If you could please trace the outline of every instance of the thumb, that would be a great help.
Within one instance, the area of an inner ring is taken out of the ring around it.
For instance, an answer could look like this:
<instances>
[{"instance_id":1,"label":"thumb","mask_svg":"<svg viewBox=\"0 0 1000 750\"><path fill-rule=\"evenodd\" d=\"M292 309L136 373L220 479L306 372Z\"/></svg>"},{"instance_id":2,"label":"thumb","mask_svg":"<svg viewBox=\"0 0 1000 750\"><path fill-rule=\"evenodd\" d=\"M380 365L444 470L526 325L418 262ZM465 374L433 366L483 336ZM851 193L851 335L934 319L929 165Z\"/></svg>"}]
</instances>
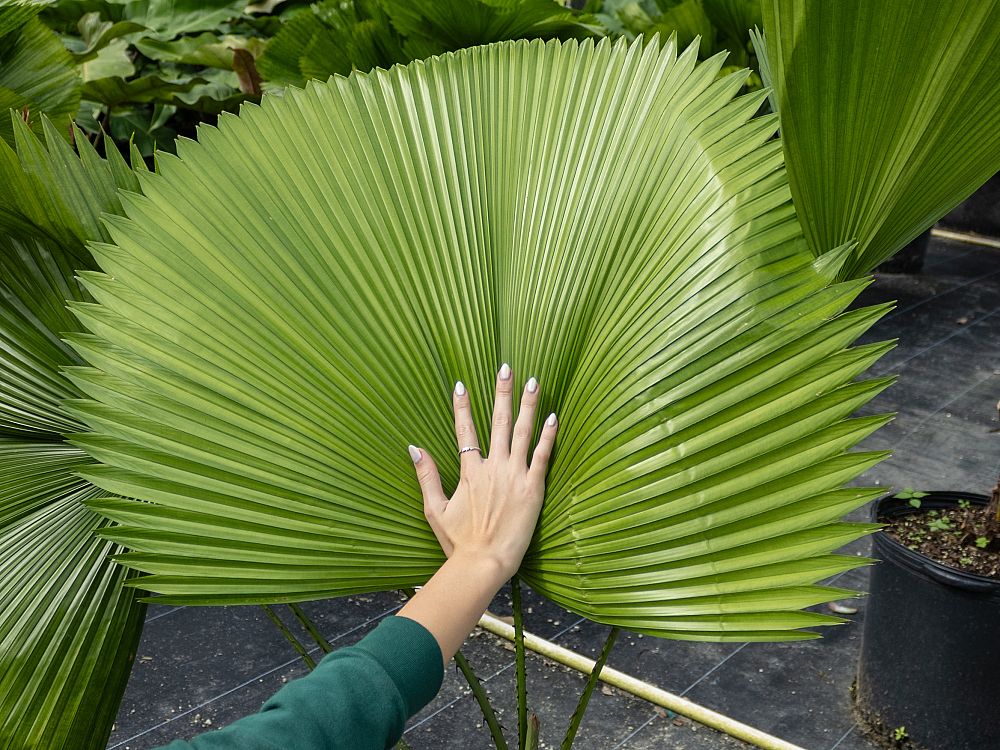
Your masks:
<instances>
[{"instance_id":1,"label":"thumb","mask_svg":"<svg viewBox=\"0 0 1000 750\"><path fill-rule=\"evenodd\" d=\"M423 496L425 516L434 528L437 519L446 506L447 500L443 491L438 470L434 461L428 452L410 444L408 450L414 465L418 482Z\"/></svg>"}]
</instances>

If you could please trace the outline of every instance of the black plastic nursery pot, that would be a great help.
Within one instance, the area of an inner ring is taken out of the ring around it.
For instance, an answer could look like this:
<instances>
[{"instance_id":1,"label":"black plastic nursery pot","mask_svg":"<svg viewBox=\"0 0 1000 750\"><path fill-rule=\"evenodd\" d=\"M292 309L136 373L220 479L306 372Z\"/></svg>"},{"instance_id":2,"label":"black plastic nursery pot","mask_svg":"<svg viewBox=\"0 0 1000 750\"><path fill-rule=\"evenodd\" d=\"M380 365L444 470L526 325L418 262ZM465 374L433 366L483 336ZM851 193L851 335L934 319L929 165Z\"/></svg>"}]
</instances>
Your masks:
<instances>
[{"instance_id":1,"label":"black plastic nursery pot","mask_svg":"<svg viewBox=\"0 0 1000 750\"><path fill-rule=\"evenodd\" d=\"M882 531L873 536L873 556L883 561L873 567L854 702L861 721L886 747L901 746L934 750L1000 750L1000 581L960 571L910 550ZM908 501L887 497L872 505L873 520L957 506L960 499L979 505L989 502L986 496L952 492L932 492L922 498L920 511L909 506ZM893 744L892 733L903 726L910 745Z\"/></svg>"},{"instance_id":2,"label":"black plastic nursery pot","mask_svg":"<svg viewBox=\"0 0 1000 750\"><path fill-rule=\"evenodd\" d=\"M996 237L1000 236L1000 174L996 174L965 201L940 220L939 224L945 228Z\"/></svg>"},{"instance_id":3,"label":"black plastic nursery pot","mask_svg":"<svg viewBox=\"0 0 1000 750\"><path fill-rule=\"evenodd\" d=\"M922 272L925 258L931 236L931 230L929 229L919 235L890 258L882 263L874 270L878 273L894 273L917 274Z\"/></svg>"}]
</instances>

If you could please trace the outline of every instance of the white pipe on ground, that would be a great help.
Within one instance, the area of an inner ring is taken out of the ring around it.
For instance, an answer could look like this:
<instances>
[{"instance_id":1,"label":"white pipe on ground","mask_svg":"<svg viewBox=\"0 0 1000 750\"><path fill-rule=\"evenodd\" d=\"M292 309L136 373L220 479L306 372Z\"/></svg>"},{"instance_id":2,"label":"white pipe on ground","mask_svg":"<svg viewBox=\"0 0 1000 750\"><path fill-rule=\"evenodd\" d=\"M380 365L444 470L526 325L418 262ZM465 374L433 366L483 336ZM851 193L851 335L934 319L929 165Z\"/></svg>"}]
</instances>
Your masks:
<instances>
[{"instance_id":1,"label":"white pipe on ground","mask_svg":"<svg viewBox=\"0 0 1000 750\"><path fill-rule=\"evenodd\" d=\"M600 680L643 699L731 736L767 750L806 750L801 747L790 743L677 695L670 693L605 665L599 676ZM552 660L588 675L594 670L595 661L525 631L524 636L525 647ZM478 623L485 630L508 640L514 641L514 627L489 613L485 613Z\"/></svg>"},{"instance_id":2,"label":"white pipe on ground","mask_svg":"<svg viewBox=\"0 0 1000 750\"><path fill-rule=\"evenodd\" d=\"M931 235L938 238L979 245L995 248L1000 248L1000 239L968 232L960 232L944 229L935 228L931 230Z\"/></svg>"}]
</instances>

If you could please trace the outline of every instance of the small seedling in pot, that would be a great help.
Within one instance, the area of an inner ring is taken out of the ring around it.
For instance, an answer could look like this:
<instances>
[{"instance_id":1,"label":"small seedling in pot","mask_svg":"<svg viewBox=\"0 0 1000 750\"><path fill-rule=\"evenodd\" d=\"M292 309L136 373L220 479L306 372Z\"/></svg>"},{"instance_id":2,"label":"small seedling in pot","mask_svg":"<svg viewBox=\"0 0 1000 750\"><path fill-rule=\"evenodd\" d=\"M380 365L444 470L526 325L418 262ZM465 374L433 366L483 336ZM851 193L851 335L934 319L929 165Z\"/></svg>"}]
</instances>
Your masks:
<instances>
[{"instance_id":1,"label":"small seedling in pot","mask_svg":"<svg viewBox=\"0 0 1000 750\"><path fill-rule=\"evenodd\" d=\"M901 742L909 737L906 731L905 726L899 726L894 729L892 733L893 740L896 742Z\"/></svg>"},{"instance_id":2,"label":"small seedling in pot","mask_svg":"<svg viewBox=\"0 0 1000 750\"><path fill-rule=\"evenodd\" d=\"M981 549L985 549L989 544L990 540L984 536L980 536L976 538L975 543L976 546Z\"/></svg>"},{"instance_id":3,"label":"small seedling in pot","mask_svg":"<svg viewBox=\"0 0 1000 750\"><path fill-rule=\"evenodd\" d=\"M936 518L932 521L928 523L928 528L938 531L946 531L951 530L953 526L950 520L944 517Z\"/></svg>"},{"instance_id":4,"label":"small seedling in pot","mask_svg":"<svg viewBox=\"0 0 1000 750\"><path fill-rule=\"evenodd\" d=\"M918 500L923 497L927 497L928 493L915 490L912 488L905 488L894 496L897 499L914 499Z\"/></svg>"},{"instance_id":5,"label":"small seedling in pot","mask_svg":"<svg viewBox=\"0 0 1000 750\"><path fill-rule=\"evenodd\" d=\"M960 509L967 510L971 508L971 501L964 499L958 500L958 505Z\"/></svg>"}]
</instances>

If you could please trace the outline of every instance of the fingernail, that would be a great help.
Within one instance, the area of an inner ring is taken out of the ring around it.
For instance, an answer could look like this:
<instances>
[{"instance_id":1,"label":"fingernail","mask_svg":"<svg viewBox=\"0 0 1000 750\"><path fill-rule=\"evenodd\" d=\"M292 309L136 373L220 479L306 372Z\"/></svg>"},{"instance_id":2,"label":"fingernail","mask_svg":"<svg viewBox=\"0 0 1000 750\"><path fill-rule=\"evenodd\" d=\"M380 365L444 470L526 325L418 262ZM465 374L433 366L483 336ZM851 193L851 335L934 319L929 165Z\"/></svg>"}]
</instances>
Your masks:
<instances>
[{"instance_id":1,"label":"fingernail","mask_svg":"<svg viewBox=\"0 0 1000 750\"><path fill-rule=\"evenodd\" d=\"M461 396L466 393L466 389L462 381L457 381L455 385L454 391L457 396Z\"/></svg>"},{"instance_id":2,"label":"fingernail","mask_svg":"<svg viewBox=\"0 0 1000 750\"><path fill-rule=\"evenodd\" d=\"M538 382L535 377L531 377L527 382L526 387L528 392L533 393L537 392L538 386Z\"/></svg>"},{"instance_id":3,"label":"fingernail","mask_svg":"<svg viewBox=\"0 0 1000 750\"><path fill-rule=\"evenodd\" d=\"M547 419L545 423L549 426L555 426L557 421L555 413L551 413Z\"/></svg>"},{"instance_id":4,"label":"fingernail","mask_svg":"<svg viewBox=\"0 0 1000 750\"><path fill-rule=\"evenodd\" d=\"M505 381L509 379L511 375L511 369L507 363L503 363L498 373L499 379Z\"/></svg>"},{"instance_id":5,"label":"fingernail","mask_svg":"<svg viewBox=\"0 0 1000 750\"><path fill-rule=\"evenodd\" d=\"M418 463L422 458L422 452L412 444L408 446L408 451L412 460L414 464Z\"/></svg>"}]
</instances>

